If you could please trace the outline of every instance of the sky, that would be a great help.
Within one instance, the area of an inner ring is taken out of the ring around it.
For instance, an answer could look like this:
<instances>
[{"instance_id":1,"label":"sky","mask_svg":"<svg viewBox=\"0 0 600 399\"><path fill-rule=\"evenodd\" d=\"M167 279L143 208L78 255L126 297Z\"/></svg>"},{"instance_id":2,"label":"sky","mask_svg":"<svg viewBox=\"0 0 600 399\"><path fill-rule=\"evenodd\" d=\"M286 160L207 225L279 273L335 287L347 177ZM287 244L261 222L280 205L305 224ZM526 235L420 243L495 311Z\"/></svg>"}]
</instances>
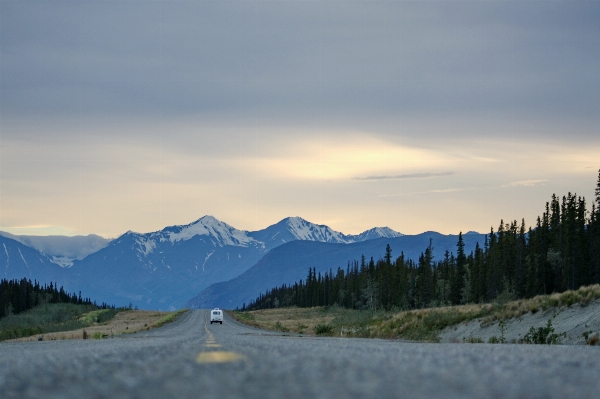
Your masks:
<instances>
[{"instance_id":1,"label":"sky","mask_svg":"<svg viewBox=\"0 0 600 399\"><path fill-rule=\"evenodd\" d=\"M144 233L191 222L209 214L241 230L260 230L288 216L299 216L350 235L377 226L386 226L408 235L432 230L447 234L470 231L487 232L502 221L522 220L532 226L553 193L562 196L572 191L592 202L600 161L600 1L84 1L0 1L0 229L15 234L46 235L96 234L114 238L129 230Z\"/></svg>"}]
</instances>

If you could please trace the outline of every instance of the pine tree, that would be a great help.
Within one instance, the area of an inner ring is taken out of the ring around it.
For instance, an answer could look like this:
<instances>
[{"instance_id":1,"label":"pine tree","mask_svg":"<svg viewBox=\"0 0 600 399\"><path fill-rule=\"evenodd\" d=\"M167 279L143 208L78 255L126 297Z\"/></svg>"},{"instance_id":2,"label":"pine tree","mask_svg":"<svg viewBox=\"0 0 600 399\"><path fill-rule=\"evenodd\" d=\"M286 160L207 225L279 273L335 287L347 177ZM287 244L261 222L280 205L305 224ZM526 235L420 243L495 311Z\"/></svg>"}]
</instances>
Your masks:
<instances>
[{"instance_id":1,"label":"pine tree","mask_svg":"<svg viewBox=\"0 0 600 399\"><path fill-rule=\"evenodd\" d=\"M589 251L591 275L592 283L600 284L600 169L598 172L598 178L597 185L595 189L595 204L593 204L592 212L590 219L588 231L589 241Z\"/></svg>"},{"instance_id":2,"label":"pine tree","mask_svg":"<svg viewBox=\"0 0 600 399\"><path fill-rule=\"evenodd\" d=\"M462 231L459 234L457 246L456 267L453 277L452 282L452 296L451 298L452 304L460 304L462 299L463 293L463 289L465 281L465 275L466 271L465 269L467 260L464 249L465 244L464 243L462 235Z\"/></svg>"},{"instance_id":3,"label":"pine tree","mask_svg":"<svg viewBox=\"0 0 600 399\"><path fill-rule=\"evenodd\" d=\"M387 244L386 249L385 256L384 258L387 265L391 265L392 257L392 250L389 244Z\"/></svg>"}]
</instances>

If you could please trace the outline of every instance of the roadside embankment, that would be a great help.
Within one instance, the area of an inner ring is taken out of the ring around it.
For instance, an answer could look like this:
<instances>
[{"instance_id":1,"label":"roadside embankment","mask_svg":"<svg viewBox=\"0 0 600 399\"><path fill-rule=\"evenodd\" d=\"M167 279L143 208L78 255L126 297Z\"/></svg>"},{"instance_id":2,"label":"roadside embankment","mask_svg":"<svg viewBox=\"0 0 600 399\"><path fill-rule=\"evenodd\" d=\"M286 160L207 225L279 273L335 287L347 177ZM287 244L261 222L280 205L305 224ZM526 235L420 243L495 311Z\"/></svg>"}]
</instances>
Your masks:
<instances>
[{"instance_id":1,"label":"roadside embankment","mask_svg":"<svg viewBox=\"0 0 600 399\"><path fill-rule=\"evenodd\" d=\"M545 328L549 325L555 330L549 333L557 334L559 343L566 344L585 344L590 342L594 336L600 335L600 299L583 305L578 303L570 306L564 306L532 311L522 315L504 320L498 320L491 322L485 318L480 318L468 321L452 326L446 327L439 336L441 342L490 342L503 341L507 343L517 343L523 340L532 329L537 330Z\"/></svg>"},{"instance_id":2,"label":"roadside embankment","mask_svg":"<svg viewBox=\"0 0 600 399\"><path fill-rule=\"evenodd\" d=\"M521 342L532 343L597 344L600 339L600 284L566 292L513 301L508 300L507 295L501 295L495 303L439 307L406 311L378 311L343 309L339 307L283 308L241 312L237 311L229 312L233 317L246 324L261 328L293 333L351 337L398 339L424 342L517 343Z\"/></svg>"}]
</instances>

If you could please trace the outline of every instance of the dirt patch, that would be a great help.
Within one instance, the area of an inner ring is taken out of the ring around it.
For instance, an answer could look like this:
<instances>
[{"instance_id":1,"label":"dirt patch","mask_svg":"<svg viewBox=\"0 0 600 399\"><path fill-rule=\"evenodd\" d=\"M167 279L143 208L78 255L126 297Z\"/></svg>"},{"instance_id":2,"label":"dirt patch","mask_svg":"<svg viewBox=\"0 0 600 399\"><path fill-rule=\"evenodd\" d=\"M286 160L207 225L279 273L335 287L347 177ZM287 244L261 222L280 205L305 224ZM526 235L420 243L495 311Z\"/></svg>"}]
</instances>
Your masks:
<instances>
[{"instance_id":1,"label":"dirt patch","mask_svg":"<svg viewBox=\"0 0 600 399\"><path fill-rule=\"evenodd\" d=\"M556 334L561 335L560 342L564 344L587 344L590 338L600 333L600 300L596 300L586 304L576 304L548 309L544 311L529 312L517 317L508 319L503 322L497 321L490 323L483 318L473 320L445 328L440 335L440 342L489 342L490 339L503 337L507 343L516 343L526 335L532 327L537 328L546 327L549 319Z\"/></svg>"},{"instance_id":2,"label":"dirt patch","mask_svg":"<svg viewBox=\"0 0 600 399\"><path fill-rule=\"evenodd\" d=\"M120 312L113 318L105 323L94 323L87 327L71 331L58 332L42 334L6 341L4 342L23 342L45 340L87 339L103 338L121 334L133 333L154 328L156 323L171 312L144 311L140 310L129 310Z\"/></svg>"}]
</instances>

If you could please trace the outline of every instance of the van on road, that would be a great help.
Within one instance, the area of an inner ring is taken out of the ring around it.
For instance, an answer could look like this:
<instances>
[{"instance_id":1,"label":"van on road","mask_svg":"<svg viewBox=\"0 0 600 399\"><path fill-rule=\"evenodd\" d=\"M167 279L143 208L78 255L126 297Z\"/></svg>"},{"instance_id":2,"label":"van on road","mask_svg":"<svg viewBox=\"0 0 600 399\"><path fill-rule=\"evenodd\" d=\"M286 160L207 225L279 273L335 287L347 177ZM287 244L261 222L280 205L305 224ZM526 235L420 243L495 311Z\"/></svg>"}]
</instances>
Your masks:
<instances>
[{"instance_id":1,"label":"van on road","mask_svg":"<svg viewBox=\"0 0 600 399\"><path fill-rule=\"evenodd\" d=\"M215 323L219 323L222 324L223 322L223 312L221 309L217 308L216 308L211 311L211 315L210 322L211 324Z\"/></svg>"}]
</instances>

